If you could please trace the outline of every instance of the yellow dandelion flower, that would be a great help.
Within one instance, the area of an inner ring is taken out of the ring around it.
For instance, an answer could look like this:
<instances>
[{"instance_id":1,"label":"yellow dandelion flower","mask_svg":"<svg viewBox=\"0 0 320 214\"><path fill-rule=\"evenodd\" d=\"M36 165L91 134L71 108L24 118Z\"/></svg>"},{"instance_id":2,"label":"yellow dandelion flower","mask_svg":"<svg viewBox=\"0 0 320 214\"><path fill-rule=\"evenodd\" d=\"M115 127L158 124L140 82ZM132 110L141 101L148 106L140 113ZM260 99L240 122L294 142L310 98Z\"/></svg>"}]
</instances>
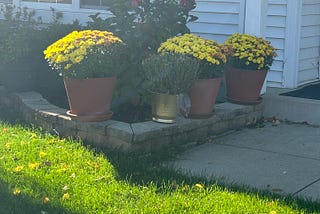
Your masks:
<instances>
[{"instance_id":1,"label":"yellow dandelion flower","mask_svg":"<svg viewBox=\"0 0 320 214\"><path fill-rule=\"evenodd\" d=\"M21 194L21 190L17 188L15 188L12 193L14 193L12 194L16 196Z\"/></svg>"},{"instance_id":2,"label":"yellow dandelion flower","mask_svg":"<svg viewBox=\"0 0 320 214\"><path fill-rule=\"evenodd\" d=\"M24 166L20 166L22 165L16 167L12 170L15 172L21 172L23 170Z\"/></svg>"},{"instance_id":3,"label":"yellow dandelion flower","mask_svg":"<svg viewBox=\"0 0 320 214\"><path fill-rule=\"evenodd\" d=\"M39 157L42 158L46 157L47 155L48 154L43 151L40 151L39 153Z\"/></svg>"},{"instance_id":4,"label":"yellow dandelion flower","mask_svg":"<svg viewBox=\"0 0 320 214\"><path fill-rule=\"evenodd\" d=\"M200 188L198 189L203 189L204 188L202 184L197 183L196 185L195 183L195 187Z\"/></svg>"},{"instance_id":5,"label":"yellow dandelion flower","mask_svg":"<svg viewBox=\"0 0 320 214\"><path fill-rule=\"evenodd\" d=\"M38 163L29 163L28 166L30 170L32 170L36 169L41 165Z\"/></svg>"},{"instance_id":6,"label":"yellow dandelion flower","mask_svg":"<svg viewBox=\"0 0 320 214\"><path fill-rule=\"evenodd\" d=\"M11 148L11 143L6 143L5 146L7 149Z\"/></svg>"},{"instance_id":7,"label":"yellow dandelion flower","mask_svg":"<svg viewBox=\"0 0 320 214\"><path fill-rule=\"evenodd\" d=\"M69 193L65 193L64 195L63 193L62 200L66 200L70 199L70 194Z\"/></svg>"}]
</instances>

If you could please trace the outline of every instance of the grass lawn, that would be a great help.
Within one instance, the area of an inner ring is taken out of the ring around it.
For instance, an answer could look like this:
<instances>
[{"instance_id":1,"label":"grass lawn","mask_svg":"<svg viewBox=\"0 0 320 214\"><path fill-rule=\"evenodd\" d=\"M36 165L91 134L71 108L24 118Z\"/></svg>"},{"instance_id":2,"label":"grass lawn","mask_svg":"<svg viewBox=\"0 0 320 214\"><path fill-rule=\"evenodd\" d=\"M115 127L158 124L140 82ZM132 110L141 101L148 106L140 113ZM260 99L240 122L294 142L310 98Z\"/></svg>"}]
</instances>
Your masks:
<instances>
[{"instance_id":1,"label":"grass lawn","mask_svg":"<svg viewBox=\"0 0 320 214\"><path fill-rule=\"evenodd\" d=\"M282 197L240 187L225 187L213 182L207 182L201 179L185 177L160 165L160 157L134 154L108 153L97 152L85 146L80 142L58 138L31 128L2 121L11 114L3 114L3 109L0 108L0 118L5 118L0 120L0 213L8 214L13 213L37 213L41 214L64 213L273 213L320 213L320 204L289 197Z\"/></svg>"}]
</instances>

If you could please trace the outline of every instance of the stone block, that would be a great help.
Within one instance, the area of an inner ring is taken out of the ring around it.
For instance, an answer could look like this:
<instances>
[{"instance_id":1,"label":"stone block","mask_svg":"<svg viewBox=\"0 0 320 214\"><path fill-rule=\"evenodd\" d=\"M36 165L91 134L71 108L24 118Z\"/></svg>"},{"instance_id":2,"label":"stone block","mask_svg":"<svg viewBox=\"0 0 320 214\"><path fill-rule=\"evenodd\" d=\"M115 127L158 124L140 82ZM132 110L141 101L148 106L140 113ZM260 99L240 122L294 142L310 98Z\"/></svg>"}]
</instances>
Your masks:
<instances>
[{"instance_id":1,"label":"stone block","mask_svg":"<svg viewBox=\"0 0 320 214\"><path fill-rule=\"evenodd\" d=\"M154 139L159 137L166 136L173 134L177 128L177 124L171 124L159 123L152 121L149 121L145 122L137 123L131 124L131 125L133 136L132 143L137 143L145 141L149 139Z\"/></svg>"},{"instance_id":2,"label":"stone block","mask_svg":"<svg viewBox=\"0 0 320 214\"><path fill-rule=\"evenodd\" d=\"M106 141L100 146L103 148L110 150L117 150L125 152L129 152L133 151L133 148L131 143L128 143L128 142L118 138L117 137L107 136Z\"/></svg>"},{"instance_id":3,"label":"stone block","mask_svg":"<svg viewBox=\"0 0 320 214\"><path fill-rule=\"evenodd\" d=\"M54 106L54 108L50 109L43 110L39 110L39 113L44 117L55 117L55 119L60 115L62 115L66 113L66 109L64 109Z\"/></svg>"},{"instance_id":4,"label":"stone block","mask_svg":"<svg viewBox=\"0 0 320 214\"><path fill-rule=\"evenodd\" d=\"M61 129L77 129L77 122L72 120L71 119L70 117L64 114L60 114L55 117L57 118L55 126L60 128Z\"/></svg>"},{"instance_id":5,"label":"stone block","mask_svg":"<svg viewBox=\"0 0 320 214\"><path fill-rule=\"evenodd\" d=\"M4 96L0 95L0 104L6 106L13 106L14 105L12 101L8 96L4 95L2 95Z\"/></svg>"},{"instance_id":6,"label":"stone block","mask_svg":"<svg viewBox=\"0 0 320 214\"><path fill-rule=\"evenodd\" d=\"M253 111L256 112L256 111L260 112L264 112L265 105L263 103L259 103L261 104L255 105L253 107Z\"/></svg>"},{"instance_id":7,"label":"stone block","mask_svg":"<svg viewBox=\"0 0 320 214\"><path fill-rule=\"evenodd\" d=\"M87 142L94 146L112 150L119 150L129 152L158 152L165 151L173 147L186 145L193 141L192 146L198 141L204 141L210 135L217 135L228 131L232 129L238 129L244 127L257 121L262 117L263 108L263 104L252 106L246 106L229 103L221 103L216 105L214 113L210 118L204 119L191 119L178 116L175 124L166 124L150 121L132 124L111 120L100 122L81 122L73 120L66 114L66 110L57 107L49 103L38 92L24 92L10 95L0 93L0 103L12 103L15 108L22 112L23 117L28 121L37 125L50 132L53 132L60 136L71 137L74 139L81 139Z\"/></svg>"},{"instance_id":8,"label":"stone block","mask_svg":"<svg viewBox=\"0 0 320 214\"><path fill-rule=\"evenodd\" d=\"M177 134L171 136L171 141L170 145L174 146L178 146L191 142L196 142L203 141L207 138L208 132L208 127L206 126L202 127L199 127L195 129L186 131L186 132L181 133Z\"/></svg>"},{"instance_id":9,"label":"stone block","mask_svg":"<svg viewBox=\"0 0 320 214\"><path fill-rule=\"evenodd\" d=\"M216 108L217 113L221 114L223 120L228 120L238 116L239 115L246 114L253 111L253 106L245 105L240 105L227 102L225 103L223 103L216 105L215 110Z\"/></svg>"},{"instance_id":10,"label":"stone block","mask_svg":"<svg viewBox=\"0 0 320 214\"><path fill-rule=\"evenodd\" d=\"M131 151L136 152L150 153L151 152L155 153L162 152L168 149L170 149L171 145L171 136L163 136L157 138L149 139L143 142L141 142L138 144L132 144L132 146Z\"/></svg>"},{"instance_id":11,"label":"stone block","mask_svg":"<svg viewBox=\"0 0 320 214\"><path fill-rule=\"evenodd\" d=\"M211 125L212 126L209 126L208 130L208 134L211 135L218 135L229 130L229 122L231 122L227 120L223 120Z\"/></svg>"},{"instance_id":12,"label":"stone block","mask_svg":"<svg viewBox=\"0 0 320 214\"><path fill-rule=\"evenodd\" d=\"M38 93L34 91L28 91L30 92L25 92L15 93L15 94L22 102L31 101L44 100L44 99L41 94Z\"/></svg>"},{"instance_id":13,"label":"stone block","mask_svg":"<svg viewBox=\"0 0 320 214\"><path fill-rule=\"evenodd\" d=\"M187 132L191 130L197 129L201 127L206 127L213 123L214 123L219 120L220 120L219 115L216 113L215 112L212 116L206 119L195 119L183 118L179 118L177 119L176 128L177 130L174 132Z\"/></svg>"},{"instance_id":14,"label":"stone block","mask_svg":"<svg viewBox=\"0 0 320 214\"><path fill-rule=\"evenodd\" d=\"M82 130L78 130L77 135L77 137L81 139L82 141L86 141L91 143L100 144L104 143L106 140L106 136L104 135L98 134L100 133L91 132L87 132Z\"/></svg>"},{"instance_id":15,"label":"stone block","mask_svg":"<svg viewBox=\"0 0 320 214\"><path fill-rule=\"evenodd\" d=\"M106 135L109 137L114 137L118 138L127 143L132 143L133 137L134 134L132 129L131 124L118 121L111 121L109 125L107 125L105 129L106 131Z\"/></svg>"},{"instance_id":16,"label":"stone block","mask_svg":"<svg viewBox=\"0 0 320 214\"><path fill-rule=\"evenodd\" d=\"M93 132L97 133L101 135L106 135L107 132L106 131L107 127L115 123L117 123L117 121L109 120L105 121L97 122L84 122L76 121L75 127L79 130L87 132Z\"/></svg>"}]
</instances>

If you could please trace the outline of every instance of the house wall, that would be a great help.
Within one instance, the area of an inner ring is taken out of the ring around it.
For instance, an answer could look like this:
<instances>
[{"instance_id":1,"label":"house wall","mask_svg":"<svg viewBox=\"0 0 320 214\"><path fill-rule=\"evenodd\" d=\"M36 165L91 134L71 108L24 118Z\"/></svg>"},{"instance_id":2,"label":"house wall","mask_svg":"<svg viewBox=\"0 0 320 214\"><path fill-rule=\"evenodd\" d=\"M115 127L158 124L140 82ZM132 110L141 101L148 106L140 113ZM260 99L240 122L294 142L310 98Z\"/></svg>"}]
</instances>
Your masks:
<instances>
[{"instance_id":1,"label":"house wall","mask_svg":"<svg viewBox=\"0 0 320 214\"><path fill-rule=\"evenodd\" d=\"M91 20L88 16L100 13L103 18L110 16L110 12L104 9L95 9L81 8L80 4L80 0L72 0L72 4L47 3L43 2L30 2L19 0L0 0L0 6L2 2L3 3L11 3L18 7L26 7L30 9L34 9L36 12L35 17L40 17L44 23L48 23L52 21L52 8L57 12L63 13L63 16L61 20L64 23L71 23L76 20L83 24Z\"/></svg>"},{"instance_id":2,"label":"house wall","mask_svg":"<svg viewBox=\"0 0 320 214\"><path fill-rule=\"evenodd\" d=\"M197 6L193 13L200 18L195 23L189 24L191 31L201 36L215 40L223 43L228 36L236 32L242 33L247 32L249 26L245 26L247 22L253 24L250 15L250 11L248 11L246 16L246 7L251 6L245 4L253 4L247 0L199 0L197 2ZM262 33L265 38L271 42L273 46L277 48L278 57L276 59L267 77L267 86L272 87L284 87L284 69L286 41L287 9L287 0L267 0L267 3L263 5L262 11L265 10L265 17L262 24L264 29L256 34Z\"/></svg>"},{"instance_id":3,"label":"house wall","mask_svg":"<svg viewBox=\"0 0 320 214\"><path fill-rule=\"evenodd\" d=\"M192 32L205 38L213 39L218 42L224 42L226 38L235 32L243 33L244 31L245 0L197 0L197 6L194 10L192 14L198 16L199 19L196 22L188 24Z\"/></svg>"},{"instance_id":4,"label":"house wall","mask_svg":"<svg viewBox=\"0 0 320 214\"><path fill-rule=\"evenodd\" d=\"M271 42L271 43L277 50L278 57L275 60L267 76L267 86L272 87L284 87L284 67L286 47L286 36L287 14L287 0L268 0L268 4L266 9L267 11L267 15L265 25L265 38Z\"/></svg>"},{"instance_id":5,"label":"house wall","mask_svg":"<svg viewBox=\"0 0 320 214\"><path fill-rule=\"evenodd\" d=\"M264 36L267 40L271 41L272 45L277 48L278 57L275 60L273 65L268 73L266 86L271 87L294 88L302 84L319 79L320 29L320 0L213 0L196 0L197 6L192 13L200 18L196 22L188 24L192 32L205 38L213 39L218 42L224 42L227 37L236 32L247 33ZM15 5L23 7L34 8L37 12L36 16L42 16L44 22L50 22L52 13L50 7L55 8L56 11L63 12L63 22L71 22L77 18L82 24L89 20L88 16L99 12L105 17L111 14L105 10L84 9L80 7L80 0L73 0L71 4L59 4L23 2L19 0L12 0ZM261 14L258 21L255 18L259 10ZM0 1L11 1L9 0L0 0Z\"/></svg>"},{"instance_id":6,"label":"house wall","mask_svg":"<svg viewBox=\"0 0 320 214\"><path fill-rule=\"evenodd\" d=\"M319 79L319 69L320 47L320 0L303 0L302 3L301 13L300 44L299 58L298 75L298 85L301 85Z\"/></svg>"}]
</instances>

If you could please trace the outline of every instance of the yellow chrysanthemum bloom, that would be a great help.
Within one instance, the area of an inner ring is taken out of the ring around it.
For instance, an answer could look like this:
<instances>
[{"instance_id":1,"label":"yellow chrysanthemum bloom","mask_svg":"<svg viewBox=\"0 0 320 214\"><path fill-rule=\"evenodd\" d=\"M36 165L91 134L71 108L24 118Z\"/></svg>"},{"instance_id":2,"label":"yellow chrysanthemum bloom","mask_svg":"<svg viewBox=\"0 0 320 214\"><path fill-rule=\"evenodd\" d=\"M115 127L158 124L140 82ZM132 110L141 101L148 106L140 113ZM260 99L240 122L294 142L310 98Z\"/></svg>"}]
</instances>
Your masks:
<instances>
[{"instance_id":1,"label":"yellow chrysanthemum bloom","mask_svg":"<svg viewBox=\"0 0 320 214\"><path fill-rule=\"evenodd\" d=\"M235 67L246 69L264 70L268 70L271 66L275 57L277 56L276 50L270 43L270 42L262 38L246 34L235 33L226 40L224 44L231 46L233 52L230 56L230 64Z\"/></svg>"},{"instance_id":2,"label":"yellow chrysanthemum bloom","mask_svg":"<svg viewBox=\"0 0 320 214\"><path fill-rule=\"evenodd\" d=\"M111 46L117 44L120 46L124 46L123 41L119 38L113 35L113 33L107 31L91 30L85 30L83 31L74 31L66 36L58 40L44 50L44 55L50 66L59 71L63 76L67 76L71 73L79 73L88 70L93 70L92 66L94 66L100 63L106 63L107 60L98 60L96 56L110 56L112 52L116 52L119 50Z\"/></svg>"},{"instance_id":3,"label":"yellow chrysanthemum bloom","mask_svg":"<svg viewBox=\"0 0 320 214\"><path fill-rule=\"evenodd\" d=\"M202 65L200 68L201 70L200 75L203 78L209 78L215 76L221 76L223 70L222 66L226 63L227 59L227 55L229 54L230 50L229 46L219 44L213 40L205 39L196 35L192 34L186 34L170 38L166 41L162 43L158 50L159 53L175 53L192 56L200 61Z\"/></svg>"}]
</instances>

